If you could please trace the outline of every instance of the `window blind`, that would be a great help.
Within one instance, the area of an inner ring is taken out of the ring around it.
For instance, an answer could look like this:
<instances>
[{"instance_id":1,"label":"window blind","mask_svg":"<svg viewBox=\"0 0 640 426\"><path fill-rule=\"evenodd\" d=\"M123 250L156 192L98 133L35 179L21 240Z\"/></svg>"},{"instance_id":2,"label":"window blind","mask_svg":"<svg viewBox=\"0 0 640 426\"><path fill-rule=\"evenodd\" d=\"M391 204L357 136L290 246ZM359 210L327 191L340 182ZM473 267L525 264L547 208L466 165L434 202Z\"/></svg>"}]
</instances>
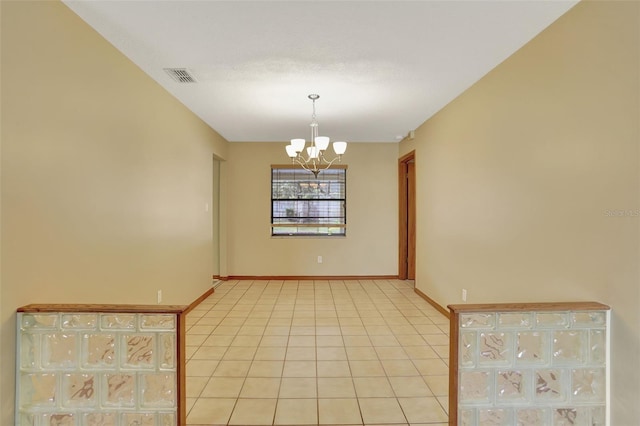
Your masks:
<instances>
[{"instance_id":1,"label":"window blind","mask_svg":"<svg viewBox=\"0 0 640 426\"><path fill-rule=\"evenodd\" d=\"M346 167L338 167L325 170L319 173L317 178L310 172L303 169L286 166L272 166L272 188L271 213L272 235L277 236L346 236Z\"/></svg>"}]
</instances>

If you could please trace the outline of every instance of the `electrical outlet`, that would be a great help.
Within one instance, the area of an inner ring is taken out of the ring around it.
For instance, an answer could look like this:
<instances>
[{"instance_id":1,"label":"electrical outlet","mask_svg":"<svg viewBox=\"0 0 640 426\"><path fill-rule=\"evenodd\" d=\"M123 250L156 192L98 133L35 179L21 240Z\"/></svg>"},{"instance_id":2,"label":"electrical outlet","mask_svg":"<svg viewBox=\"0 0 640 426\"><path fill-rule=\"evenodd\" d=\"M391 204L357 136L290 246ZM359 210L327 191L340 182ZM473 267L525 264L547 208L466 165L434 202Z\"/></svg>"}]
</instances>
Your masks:
<instances>
[{"instance_id":1,"label":"electrical outlet","mask_svg":"<svg viewBox=\"0 0 640 426\"><path fill-rule=\"evenodd\" d=\"M159 305L162 301L162 290L158 290L157 293L157 302Z\"/></svg>"},{"instance_id":2,"label":"electrical outlet","mask_svg":"<svg viewBox=\"0 0 640 426\"><path fill-rule=\"evenodd\" d=\"M467 291L466 289L462 289L462 301L466 302L467 300Z\"/></svg>"},{"instance_id":3,"label":"electrical outlet","mask_svg":"<svg viewBox=\"0 0 640 426\"><path fill-rule=\"evenodd\" d=\"M317 256L317 262L318 264L322 264L323 262L323 257L321 256Z\"/></svg>"}]
</instances>

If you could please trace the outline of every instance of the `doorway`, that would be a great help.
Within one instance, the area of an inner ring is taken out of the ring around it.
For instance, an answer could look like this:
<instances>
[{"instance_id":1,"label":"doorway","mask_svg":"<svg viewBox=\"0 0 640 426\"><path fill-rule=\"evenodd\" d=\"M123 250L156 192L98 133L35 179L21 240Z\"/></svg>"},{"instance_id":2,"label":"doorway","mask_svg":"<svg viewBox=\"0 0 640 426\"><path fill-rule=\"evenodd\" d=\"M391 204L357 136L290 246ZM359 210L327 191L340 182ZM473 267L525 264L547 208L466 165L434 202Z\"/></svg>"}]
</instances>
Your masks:
<instances>
[{"instance_id":1,"label":"doorway","mask_svg":"<svg viewBox=\"0 0 640 426\"><path fill-rule=\"evenodd\" d=\"M399 201L399 279L415 280L416 246L416 187L415 164L415 151L412 151L399 159L398 167Z\"/></svg>"},{"instance_id":2,"label":"doorway","mask_svg":"<svg viewBox=\"0 0 640 426\"><path fill-rule=\"evenodd\" d=\"M213 158L212 177L213 175L212 184L212 243L213 247L212 266L212 270L214 281L220 278L221 272L220 260L221 256L220 220L221 178L221 161L214 156Z\"/></svg>"}]
</instances>

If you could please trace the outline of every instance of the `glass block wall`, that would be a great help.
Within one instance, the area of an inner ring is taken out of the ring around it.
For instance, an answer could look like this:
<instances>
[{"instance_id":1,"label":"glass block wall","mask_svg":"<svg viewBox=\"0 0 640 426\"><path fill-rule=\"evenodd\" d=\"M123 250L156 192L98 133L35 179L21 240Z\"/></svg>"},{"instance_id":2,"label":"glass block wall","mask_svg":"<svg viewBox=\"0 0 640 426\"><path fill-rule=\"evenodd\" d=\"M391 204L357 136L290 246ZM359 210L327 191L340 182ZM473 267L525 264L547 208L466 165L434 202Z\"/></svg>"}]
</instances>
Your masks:
<instances>
[{"instance_id":1,"label":"glass block wall","mask_svg":"<svg viewBox=\"0 0 640 426\"><path fill-rule=\"evenodd\" d=\"M18 312L16 400L16 426L174 426L178 424L178 370L177 349L178 315L174 313L124 313Z\"/></svg>"},{"instance_id":2,"label":"glass block wall","mask_svg":"<svg viewBox=\"0 0 640 426\"><path fill-rule=\"evenodd\" d=\"M607 420L606 406L607 398L607 342L608 306L596 304L601 309L573 310L567 305L563 311L560 303L547 306L536 306L550 311L538 310L500 311L500 305L493 305L493 310L467 311L462 304L453 306L464 307L451 317L456 324L456 330L455 361L456 388L455 397L457 422L451 423L466 426L505 425L539 426L556 425L575 425L604 426Z\"/></svg>"}]
</instances>

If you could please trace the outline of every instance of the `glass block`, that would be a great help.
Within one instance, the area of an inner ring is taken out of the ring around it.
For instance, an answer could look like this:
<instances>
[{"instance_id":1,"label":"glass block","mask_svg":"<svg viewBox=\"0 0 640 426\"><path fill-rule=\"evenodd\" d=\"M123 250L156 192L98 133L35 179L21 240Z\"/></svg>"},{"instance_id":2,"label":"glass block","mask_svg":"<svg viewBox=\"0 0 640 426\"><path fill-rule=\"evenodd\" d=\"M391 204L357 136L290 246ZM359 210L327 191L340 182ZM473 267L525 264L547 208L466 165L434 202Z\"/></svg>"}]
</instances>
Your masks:
<instances>
[{"instance_id":1,"label":"glass block","mask_svg":"<svg viewBox=\"0 0 640 426\"><path fill-rule=\"evenodd\" d=\"M42 421L41 425L52 426L76 426L75 418L75 414L71 413L53 413L49 414L42 414Z\"/></svg>"},{"instance_id":2,"label":"glass block","mask_svg":"<svg viewBox=\"0 0 640 426\"><path fill-rule=\"evenodd\" d=\"M470 367L475 365L475 356L477 344L476 341L476 332L461 332L459 336L459 346L460 350L459 359L459 365L463 367Z\"/></svg>"},{"instance_id":3,"label":"glass block","mask_svg":"<svg viewBox=\"0 0 640 426\"><path fill-rule=\"evenodd\" d=\"M128 426L155 426L155 415L151 413L122 413L122 424Z\"/></svg>"},{"instance_id":4,"label":"glass block","mask_svg":"<svg viewBox=\"0 0 640 426\"><path fill-rule=\"evenodd\" d=\"M137 334L133 335L123 335L123 346L125 350L121 352L124 358L123 362L127 367L144 368L150 368L155 367L155 357L154 348L155 340L153 335L148 335Z\"/></svg>"},{"instance_id":5,"label":"glass block","mask_svg":"<svg viewBox=\"0 0 640 426\"><path fill-rule=\"evenodd\" d=\"M101 322L101 327L104 329L135 329L136 325L136 318L135 314L103 314L100 316Z\"/></svg>"},{"instance_id":6,"label":"glass block","mask_svg":"<svg viewBox=\"0 0 640 426\"><path fill-rule=\"evenodd\" d=\"M587 343L586 339L588 334L583 330L568 330L566 331L555 331L553 334L553 360L554 364L561 363L580 364L585 361L585 350Z\"/></svg>"},{"instance_id":7,"label":"glass block","mask_svg":"<svg viewBox=\"0 0 640 426\"><path fill-rule=\"evenodd\" d=\"M548 424L546 410L542 408L522 408L516 410L516 424L519 426L547 426Z\"/></svg>"},{"instance_id":8,"label":"glass block","mask_svg":"<svg viewBox=\"0 0 640 426\"><path fill-rule=\"evenodd\" d=\"M84 368L104 368L115 367L115 335L111 334L85 334L83 340L82 361Z\"/></svg>"},{"instance_id":9,"label":"glass block","mask_svg":"<svg viewBox=\"0 0 640 426\"><path fill-rule=\"evenodd\" d=\"M62 329L95 329L97 324L97 314L62 314Z\"/></svg>"},{"instance_id":10,"label":"glass block","mask_svg":"<svg viewBox=\"0 0 640 426\"><path fill-rule=\"evenodd\" d=\"M155 329L170 330L174 330L176 326L176 316L171 314L151 314L147 315L140 315L140 329Z\"/></svg>"},{"instance_id":11,"label":"glass block","mask_svg":"<svg viewBox=\"0 0 640 426\"><path fill-rule=\"evenodd\" d=\"M509 426L513 425L513 421L511 419L510 412L505 409L501 408L484 408L478 410L478 424L482 426Z\"/></svg>"},{"instance_id":12,"label":"glass block","mask_svg":"<svg viewBox=\"0 0 640 426\"><path fill-rule=\"evenodd\" d=\"M62 381L63 401L63 407L67 408L78 407L90 407L95 405L96 401L96 377L92 374L65 374Z\"/></svg>"},{"instance_id":13,"label":"glass block","mask_svg":"<svg viewBox=\"0 0 640 426\"><path fill-rule=\"evenodd\" d=\"M558 408L553 411L553 426L591 426L589 422L589 413L587 408L574 408Z\"/></svg>"},{"instance_id":14,"label":"glass block","mask_svg":"<svg viewBox=\"0 0 640 426\"><path fill-rule=\"evenodd\" d=\"M174 407L176 403L176 376L173 374L143 374L141 377L142 406L146 408L153 407Z\"/></svg>"},{"instance_id":15,"label":"glass block","mask_svg":"<svg viewBox=\"0 0 640 426\"><path fill-rule=\"evenodd\" d=\"M547 349L547 333L539 331L529 331L525 332L517 332L516 355L516 362L524 364L544 364L548 362Z\"/></svg>"},{"instance_id":16,"label":"glass block","mask_svg":"<svg viewBox=\"0 0 640 426\"><path fill-rule=\"evenodd\" d=\"M591 422L590 426L606 426L606 409L604 405L603 406L591 407Z\"/></svg>"},{"instance_id":17,"label":"glass block","mask_svg":"<svg viewBox=\"0 0 640 426\"><path fill-rule=\"evenodd\" d=\"M40 334L22 333L20 337L20 367L23 369L34 369L39 368L40 364L39 363L41 356Z\"/></svg>"},{"instance_id":18,"label":"glass block","mask_svg":"<svg viewBox=\"0 0 640 426\"><path fill-rule=\"evenodd\" d=\"M59 316L56 314L21 314L21 330L36 329L57 329Z\"/></svg>"},{"instance_id":19,"label":"glass block","mask_svg":"<svg viewBox=\"0 0 640 426\"><path fill-rule=\"evenodd\" d=\"M528 328L532 327L533 321L531 313L498 313L498 322L499 328Z\"/></svg>"},{"instance_id":20,"label":"glass block","mask_svg":"<svg viewBox=\"0 0 640 426\"><path fill-rule=\"evenodd\" d=\"M476 422L475 409L471 409L467 408L468 409L464 409L460 410L459 417L459 422L460 426L475 426Z\"/></svg>"},{"instance_id":21,"label":"glass block","mask_svg":"<svg viewBox=\"0 0 640 426\"><path fill-rule=\"evenodd\" d=\"M491 313L478 313L474 314L460 314L460 328L490 328L492 329L495 325L495 314Z\"/></svg>"},{"instance_id":22,"label":"glass block","mask_svg":"<svg viewBox=\"0 0 640 426\"><path fill-rule=\"evenodd\" d=\"M19 402L21 408L36 407L51 407L56 405L56 398L57 382L55 374L26 374L21 376L20 385L20 398Z\"/></svg>"},{"instance_id":23,"label":"glass block","mask_svg":"<svg viewBox=\"0 0 640 426\"><path fill-rule=\"evenodd\" d=\"M177 424L176 418L176 414L172 412L170 413L159 413L157 417L158 417L158 422L159 426L176 426Z\"/></svg>"},{"instance_id":24,"label":"glass block","mask_svg":"<svg viewBox=\"0 0 640 426\"><path fill-rule=\"evenodd\" d=\"M526 380L525 375L522 371L514 370L508 370L506 371L498 371L496 374L496 394L499 401L504 402L521 402L527 400L526 389Z\"/></svg>"},{"instance_id":25,"label":"glass block","mask_svg":"<svg viewBox=\"0 0 640 426\"><path fill-rule=\"evenodd\" d=\"M509 363L511 355L511 348L510 344L511 338L511 333L489 332L480 333L478 348L478 363L500 363L502 364Z\"/></svg>"},{"instance_id":26,"label":"glass block","mask_svg":"<svg viewBox=\"0 0 640 426\"><path fill-rule=\"evenodd\" d=\"M176 363L175 361L177 353L176 339L174 334L159 334L159 368L164 369L176 369Z\"/></svg>"},{"instance_id":27,"label":"glass block","mask_svg":"<svg viewBox=\"0 0 640 426\"><path fill-rule=\"evenodd\" d=\"M536 399L539 400L558 400L556 401L564 400L566 395L563 386L563 377L562 370L556 369L546 369L542 370L536 370L535 374L536 380Z\"/></svg>"},{"instance_id":28,"label":"glass block","mask_svg":"<svg viewBox=\"0 0 640 426\"><path fill-rule=\"evenodd\" d=\"M107 406L130 407L135 405L135 376L132 374L105 374L104 378L103 397L103 403Z\"/></svg>"},{"instance_id":29,"label":"glass block","mask_svg":"<svg viewBox=\"0 0 640 426\"><path fill-rule=\"evenodd\" d=\"M568 313L549 312L547 313L536 313L536 323L538 327L545 328L567 328L569 324Z\"/></svg>"},{"instance_id":30,"label":"glass block","mask_svg":"<svg viewBox=\"0 0 640 426\"><path fill-rule=\"evenodd\" d=\"M43 336L42 349L42 364L43 368L52 369L68 369L76 367L76 334L56 333L58 334L47 334Z\"/></svg>"},{"instance_id":31,"label":"glass block","mask_svg":"<svg viewBox=\"0 0 640 426\"><path fill-rule=\"evenodd\" d=\"M29 413L21 413L19 414L20 426L37 426L37 419L33 414Z\"/></svg>"},{"instance_id":32,"label":"glass block","mask_svg":"<svg viewBox=\"0 0 640 426\"><path fill-rule=\"evenodd\" d=\"M92 412L94 413L84 413L81 422L81 426L117 426L117 418L116 413Z\"/></svg>"},{"instance_id":33,"label":"glass block","mask_svg":"<svg viewBox=\"0 0 640 426\"><path fill-rule=\"evenodd\" d=\"M589 354L590 362L596 364L606 364L606 330L595 329L590 331L589 345L590 347Z\"/></svg>"},{"instance_id":34,"label":"glass block","mask_svg":"<svg viewBox=\"0 0 640 426\"><path fill-rule=\"evenodd\" d=\"M573 327L601 327L605 326L606 322L606 313L601 311L581 311L577 312L573 312L571 315L571 323Z\"/></svg>"},{"instance_id":35,"label":"glass block","mask_svg":"<svg viewBox=\"0 0 640 426\"><path fill-rule=\"evenodd\" d=\"M571 373L572 380L571 389L573 401L579 401L600 402L604 403L605 399L605 390L606 386L605 379L605 369L573 369Z\"/></svg>"},{"instance_id":36,"label":"glass block","mask_svg":"<svg viewBox=\"0 0 640 426\"><path fill-rule=\"evenodd\" d=\"M487 371L467 371L460 372L459 397L461 403L470 402L490 402L490 373Z\"/></svg>"}]
</instances>

